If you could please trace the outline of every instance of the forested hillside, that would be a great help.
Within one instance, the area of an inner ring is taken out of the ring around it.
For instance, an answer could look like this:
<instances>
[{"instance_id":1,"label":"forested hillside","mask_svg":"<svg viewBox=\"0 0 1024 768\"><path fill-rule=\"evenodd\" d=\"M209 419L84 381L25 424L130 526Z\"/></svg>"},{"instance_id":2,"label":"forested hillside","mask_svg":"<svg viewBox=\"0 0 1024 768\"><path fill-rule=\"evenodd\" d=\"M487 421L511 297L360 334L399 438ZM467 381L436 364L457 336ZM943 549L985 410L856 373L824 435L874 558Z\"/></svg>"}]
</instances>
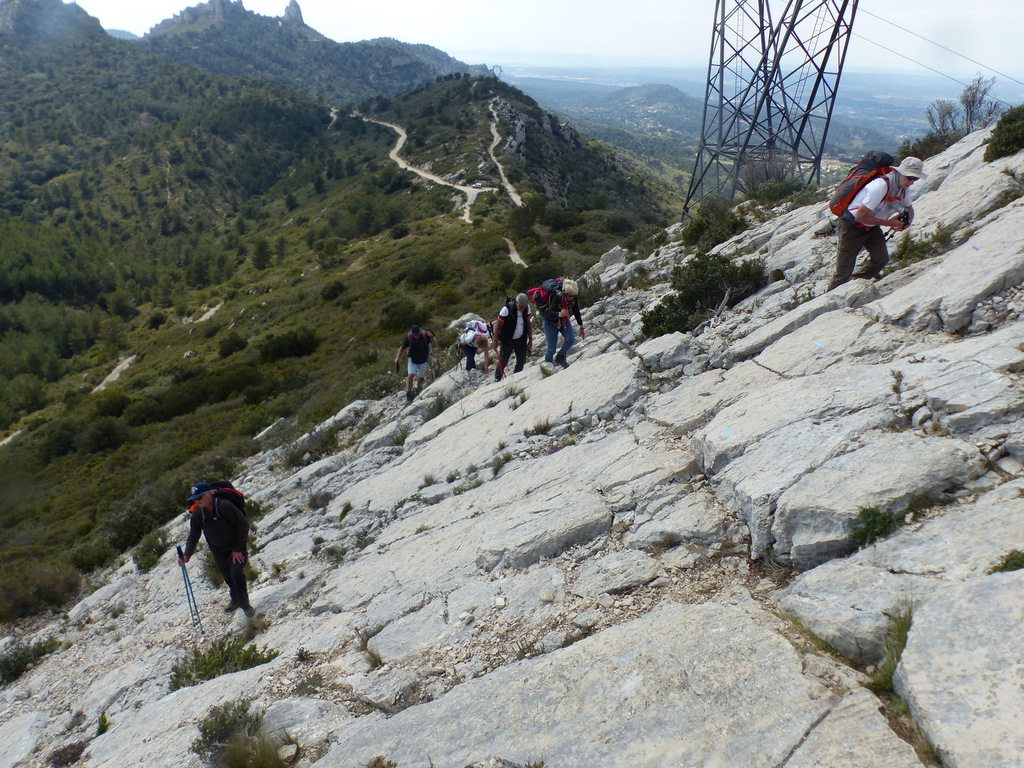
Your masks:
<instances>
[{"instance_id":1,"label":"forested hillside","mask_svg":"<svg viewBox=\"0 0 1024 768\"><path fill-rule=\"evenodd\" d=\"M465 196L399 169L387 156L397 137L392 129L338 111L320 100L265 81L214 75L101 34L88 33L41 41L17 27L0 35L0 213L0 426L6 440L0 451L0 618L18 615L61 601L78 576L141 544L144 558L168 544L143 537L180 511L182 490L198 478L230 476L238 460L271 441L299 434L355 398L385 396L401 386L390 362L405 330L414 321L435 328L447 349L455 335L444 326L469 310L491 315L506 296L554 273L580 273L612 244L642 238L668 219L655 186L626 174L607 156L518 93L495 79L453 75L404 95L366 101L369 116L404 124L410 135L406 157L452 179L495 178L490 156L492 105L503 137L494 153L526 197L521 208L497 189L481 193L468 224L460 215ZM301 464L335 448L332 435L318 435L284 463ZM505 237L512 237L530 265L525 269L510 262ZM120 378L99 387L122 361Z\"/></svg>"},{"instance_id":2,"label":"forested hillside","mask_svg":"<svg viewBox=\"0 0 1024 768\"><path fill-rule=\"evenodd\" d=\"M430 46L410 44L387 38L354 42L337 43L304 24L297 4L293 3L281 19L262 16L247 10L239 3L228 0L210 0L190 8L157 26L139 43L148 49L214 73L265 78L328 100L337 105L345 105L379 94L393 95L442 76L457 73L488 74L484 66L471 67Z\"/></svg>"}]
</instances>

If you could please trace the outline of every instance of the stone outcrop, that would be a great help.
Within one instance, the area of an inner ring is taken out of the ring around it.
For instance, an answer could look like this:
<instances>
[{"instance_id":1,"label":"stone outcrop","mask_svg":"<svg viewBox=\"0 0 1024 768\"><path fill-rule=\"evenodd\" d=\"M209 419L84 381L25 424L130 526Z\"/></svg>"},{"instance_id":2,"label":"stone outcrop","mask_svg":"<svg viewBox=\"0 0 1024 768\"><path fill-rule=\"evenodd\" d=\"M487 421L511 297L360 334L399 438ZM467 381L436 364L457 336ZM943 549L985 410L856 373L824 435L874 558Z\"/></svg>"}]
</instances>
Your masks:
<instances>
[{"instance_id":1,"label":"stone outcrop","mask_svg":"<svg viewBox=\"0 0 1024 768\"><path fill-rule=\"evenodd\" d=\"M0 766L41 768L56 745L89 739L83 762L93 768L199 766L189 747L210 707L231 699L252 698L271 729L286 730L299 744L296 766L355 768L381 757L401 765L696 766L848 766L890 768L924 764L883 713L888 704L863 686L880 659L892 618L910 606L913 623L893 680L914 724L946 766L1019 766L1024 756L1018 713L1024 704L1018 636L1024 613L1021 572L992 572L1011 550L1024 550L1024 331L1020 237L1024 199L992 208L1024 167L1024 154L984 164L984 131L927 162L929 177L918 193L914 238L946 229L954 248L870 283L856 281L825 295L835 251L823 205L784 211L719 247L727 254L756 254L785 277L715 319L699 333L642 339L640 313L665 295L672 267L691 254L673 241L641 259L615 249L585 276L608 293L585 311L588 336L570 356L571 367L549 376L534 364L500 384L464 370L444 373L417 398L353 403L317 429L339 431L339 452L292 471L281 460L315 435L256 455L236 482L269 511L257 524L252 600L266 621L255 642L280 654L267 664L170 693L169 670L197 644L239 630L245 620L218 611L225 595L191 567L207 638L190 626L179 570L170 557L146 575L126 561L65 615L11 629L23 643L58 636L65 644L0 693ZM903 523L896 533L858 549L855 534L865 511L890 514ZM184 536L184 519L167 526L171 540ZM101 713L111 721L106 734L92 738Z\"/></svg>"},{"instance_id":2,"label":"stone outcrop","mask_svg":"<svg viewBox=\"0 0 1024 768\"><path fill-rule=\"evenodd\" d=\"M82 36L107 36L98 21L90 16L76 4L66 4L60 0L0 0L0 36L10 36L25 41L45 41L49 44L58 43L62 40Z\"/></svg>"}]
</instances>

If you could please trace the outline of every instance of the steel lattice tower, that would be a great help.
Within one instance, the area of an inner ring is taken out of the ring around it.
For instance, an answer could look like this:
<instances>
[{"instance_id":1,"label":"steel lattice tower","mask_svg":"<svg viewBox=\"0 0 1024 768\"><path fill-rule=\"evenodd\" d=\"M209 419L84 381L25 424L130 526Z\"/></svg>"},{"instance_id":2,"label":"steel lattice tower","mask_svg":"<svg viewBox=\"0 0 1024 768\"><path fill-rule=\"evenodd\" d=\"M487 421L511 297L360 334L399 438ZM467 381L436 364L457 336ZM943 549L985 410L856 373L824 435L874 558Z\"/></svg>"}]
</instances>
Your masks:
<instances>
[{"instance_id":1,"label":"steel lattice tower","mask_svg":"<svg viewBox=\"0 0 1024 768\"><path fill-rule=\"evenodd\" d=\"M709 195L732 197L737 191L770 178L796 177L808 183L819 181L822 153L856 11L858 0L787 0L777 23L773 21L772 6L782 6L782 0L716 0L715 18L706 89L701 141L685 207Z\"/></svg>"}]
</instances>

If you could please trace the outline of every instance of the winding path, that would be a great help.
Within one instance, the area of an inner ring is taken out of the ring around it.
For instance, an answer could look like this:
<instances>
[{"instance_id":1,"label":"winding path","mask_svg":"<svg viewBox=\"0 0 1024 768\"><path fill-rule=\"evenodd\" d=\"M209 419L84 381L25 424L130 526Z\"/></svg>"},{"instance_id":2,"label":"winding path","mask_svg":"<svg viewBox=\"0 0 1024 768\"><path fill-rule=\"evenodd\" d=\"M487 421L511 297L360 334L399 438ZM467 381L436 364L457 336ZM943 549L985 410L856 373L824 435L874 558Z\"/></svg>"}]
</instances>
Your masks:
<instances>
[{"instance_id":1,"label":"winding path","mask_svg":"<svg viewBox=\"0 0 1024 768\"><path fill-rule=\"evenodd\" d=\"M471 222L470 209L480 193L498 191L496 187L475 187L468 185L454 184L433 173L411 165L400 156L400 152L407 139L407 133L402 127L395 124L366 117L362 117L364 120L388 127L395 131L398 135L398 139L394 147L389 153L389 157L403 169L412 172L429 181L454 188L466 195L467 200L464 206L463 219L467 222Z\"/></svg>"},{"instance_id":2,"label":"winding path","mask_svg":"<svg viewBox=\"0 0 1024 768\"><path fill-rule=\"evenodd\" d=\"M489 109L492 116L490 127L493 139L488 151L491 158L498 169L502 184L508 194L517 207L523 207L523 202L521 197L507 178L504 168L495 156L494 151L501 139L497 129L497 124L498 118L495 105L498 99L494 98L489 104Z\"/></svg>"}]
</instances>

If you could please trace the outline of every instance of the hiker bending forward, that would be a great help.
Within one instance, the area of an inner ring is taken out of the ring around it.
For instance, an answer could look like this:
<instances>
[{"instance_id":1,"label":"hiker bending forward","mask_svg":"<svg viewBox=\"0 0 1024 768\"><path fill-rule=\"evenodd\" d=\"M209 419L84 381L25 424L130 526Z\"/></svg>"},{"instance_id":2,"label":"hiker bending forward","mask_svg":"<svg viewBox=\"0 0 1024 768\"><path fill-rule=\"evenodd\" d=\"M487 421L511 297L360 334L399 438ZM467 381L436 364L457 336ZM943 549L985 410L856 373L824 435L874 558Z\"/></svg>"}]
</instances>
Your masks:
<instances>
[{"instance_id":1,"label":"hiker bending forward","mask_svg":"<svg viewBox=\"0 0 1024 768\"><path fill-rule=\"evenodd\" d=\"M542 312L542 326L545 332L546 344L545 361L549 363L553 362L563 367L568 367L567 355L576 342L576 338L570 317L574 317L579 327L580 337L585 339L585 332L579 307L577 282L569 279L564 279L561 290L551 292L548 296L547 303ZM560 334L563 338L562 347L557 349Z\"/></svg>"},{"instance_id":2,"label":"hiker bending forward","mask_svg":"<svg viewBox=\"0 0 1024 768\"><path fill-rule=\"evenodd\" d=\"M909 189L916 180L925 178L922 160L909 156L892 171L869 182L858 192L837 222L838 240L836 271L828 290L830 291L854 278L870 279L878 276L889 260L883 226L900 232L908 227L913 219L914 213ZM858 255L863 248L868 252L869 262L861 271L854 272ZM902 212L906 212L905 218L900 218Z\"/></svg>"},{"instance_id":3,"label":"hiker bending forward","mask_svg":"<svg viewBox=\"0 0 1024 768\"><path fill-rule=\"evenodd\" d=\"M500 381L513 351L516 357L515 374L522 371L529 353L533 345L532 316L527 295L520 292L513 302L509 302L499 311L495 324L494 336L499 345L499 363L494 377Z\"/></svg>"},{"instance_id":4,"label":"hiker bending forward","mask_svg":"<svg viewBox=\"0 0 1024 768\"><path fill-rule=\"evenodd\" d=\"M217 567L229 589L230 601L224 609L228 614L241 607L247 616L252 616L254 611L249 602L244 568L247 558L248 521L240 509L230 501L215 495L216 489L208 483L196 483L186 501L190 504L191 515L190 530L183 559L179 560L179 565L184 565L195 551L201 533L204 535Z\"/></svg>"},{"instance_id":5,"label":"hiker bending forward","mask_svg":"<svg viewBox=\"0 0 1024 768\"><path fill-rule=\"evenodd\" d=\"M489 372L490 360L490 334L487 324L478 320L471 320L459 338L462 352L466 360L466 370L476 370L476 351L483 351L484 361L483 371L485 375Z\"/></svg>"}]
</instances>

